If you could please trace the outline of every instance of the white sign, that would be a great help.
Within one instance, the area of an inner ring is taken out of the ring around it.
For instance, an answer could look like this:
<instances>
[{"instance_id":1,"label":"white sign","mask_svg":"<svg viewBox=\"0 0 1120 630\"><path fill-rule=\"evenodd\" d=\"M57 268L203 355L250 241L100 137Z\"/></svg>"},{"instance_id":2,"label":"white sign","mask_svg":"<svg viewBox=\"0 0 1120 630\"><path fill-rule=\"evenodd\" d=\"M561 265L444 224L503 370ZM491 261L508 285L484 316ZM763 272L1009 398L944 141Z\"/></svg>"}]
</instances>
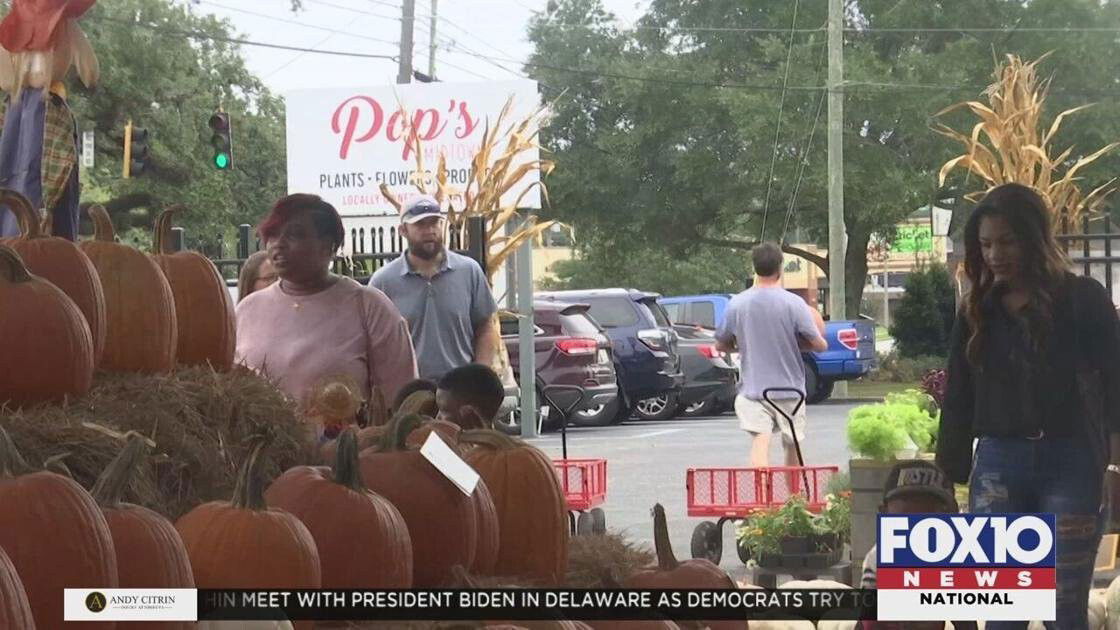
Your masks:
<instances>
[{"instance_id":1,"label":"white sign","mask_svg":"<svg viewBox=\"0 0 1120 630\"><path fill-rule=\"evenodd\" d=\"M149 589L137 588L131 589L65 588L64 593L64 621L196 621L198 612L197 589L175 589L161 588Z\"/></svg>"},{"instance_id":2,"label":"white sign","mask_svg":"<svg viewBox=\"0 0 1120 630\"><path fill-rule=\"evenodd\" d=\"M513 107L503 122L502 132L538 107L540 102L535 81L518 81L475 83L419 83L361 88L315 89L293 91L286 95L286 123L288 192L316 193L334 205L344 218L395 216L397 211L378 190L383 182L404 202L419 194L411 182L416 170L416 152L408 130L413 128L420 141L425 171L433 172L441 154L445 156L450 187L465 188L474 155L489 124L492 128L508 99L513 96ZM502 199L510 204L539 177L534 170ZM520 207L540 208L540 195L535 187L521 200ZM537 150L525 152L517 164L540 158ZM463 201L452 198L452 203L461 209Z\"/></svg>"},{"instance_id":3,"label":"white sign","mask_svg":"<svg viewBox=\"0 0 1120 630\"><path fill-rule=\"evenodd\" d=\"M436 431L432 431L421 448L420 453L438 470L468 496L472 494L480 478L477 472L465 462L441 439Z\"/></svg>"},{"instance_id":4,"label":"white sign","mask_svg":"<svg viewBox=\"0 0 1120 630\"><path fill-rule=\"evenodd\" d=\"M82 144L81 159L82 167L91 168L94 166L94 131L83 131L82 136Z\"/></svg>"}]
</instances>

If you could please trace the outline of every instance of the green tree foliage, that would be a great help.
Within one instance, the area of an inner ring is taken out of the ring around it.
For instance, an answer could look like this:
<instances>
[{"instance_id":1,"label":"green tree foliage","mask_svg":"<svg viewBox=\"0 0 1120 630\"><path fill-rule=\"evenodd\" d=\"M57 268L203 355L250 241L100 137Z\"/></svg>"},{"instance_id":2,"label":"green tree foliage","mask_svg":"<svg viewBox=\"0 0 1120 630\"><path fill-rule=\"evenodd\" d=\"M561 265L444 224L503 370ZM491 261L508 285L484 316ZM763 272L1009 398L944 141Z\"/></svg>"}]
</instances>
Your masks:
<instances>
[{"instance_id":1,"label":"green tree foliage","mask_svg":"<svg viewBox=\"0 0 1120 630\"><path fill-rule=\"evenodd\" d=\"M743 257L758 240L827 243L826 108L817 115L825 79L826 3L759 0L653 0L633 28L619 26L598 0L556 0L532 21L528 35L536 49L526 68L555 103L556 117L541 137L558 164L549 186L557 218L573 223L586 238L594 232L597 243L645 260L639 252L681 261L704 249ZM1068 122L1061 141L1092 148L1120 138L1120 106L1112 79L1120 72L1120 57L1111 53L1113 34L1103 31L1039 32L1035 29L1083 28L1120 22L1120 5L1089 0L918 2L891 0L848 0L844 55L845 93L844 147L847 309L855 314L865 285L867 251L872 233L885 233L916 208L931 202L966 213L970 208L956 201L976 184L959 177L943 190L936 190L936 172L956 148L930 130L933 115L953 103L977 97L990 80L995 61L1012 52L1031 59L1053 49L1044 69L1056 76L1048 106L1055 111L1094 100L1101 105ZM1120 158L1110 156L1087 175L1090 190L1120 168ZM786 246L786 252L801 254L827 271L827 260ZM787 46L795 3L798 14L792 49ZM789 54L789 82L783 105L781 88ZM783 114L775 152L775 132L779 108ZM597 266L589 253L588 274Z\"/></svg>"},{"instance_id":2,"label":"green tree foliage","mask_svg":"<svg viewBox=\"0 0 1120 630\"><path fill-rule=\"evenodd\" d=\"M905 286L905 293L896 309L891 314L893 320L890 329L900 356L908 358L927 356L948 357L949 336L955 319L955 295L950 276L944 265L933 264L909 274Z\"/></svg>"},{"instance_id":3,"label":"green tree foliage","mask_svg":"<svg viewBox=\"0 0 1120 630\"><path fill-rule=\"evenodd\" d=\"M96 160L94 169L83 169L83 204L104 203L121 232L149 232L159 211L171 203L183 203L191 210L176 221L187 228L189 245L212 245L221 234L230 238L237 223L256 223L270 204L286 191L283 103L247 70L237 45L219 41L235 36L229 24L211 16L194 14L181 3L172 4L166 0L117 0L97 3L80 22L101 62L101 80L94 90L85 90L75 76L69 81L70 103L80 130L93 130L96 135ZM150 167L140 178L122 179L123 128L128 120L149 131ZM209 117L219 105L231 114L235 157L231 171L217 171L211 164ZM196 33L201 36L189 39L182 33Z\"/></svg>"}]
</instances>

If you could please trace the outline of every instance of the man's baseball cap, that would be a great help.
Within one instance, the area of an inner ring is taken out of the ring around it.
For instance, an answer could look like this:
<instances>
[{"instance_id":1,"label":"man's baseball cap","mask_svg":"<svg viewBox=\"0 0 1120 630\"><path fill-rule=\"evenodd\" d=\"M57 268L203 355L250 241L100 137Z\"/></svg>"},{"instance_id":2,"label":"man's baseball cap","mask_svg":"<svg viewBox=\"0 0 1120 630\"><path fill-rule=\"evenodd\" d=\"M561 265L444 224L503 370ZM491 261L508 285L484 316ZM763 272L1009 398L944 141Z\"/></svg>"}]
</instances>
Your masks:
<instances>
[{"instance_id":1,"label":"man's baseball cap","mask_svg":"<svg viewBox=\"0 0 1120 630\"><path fill-rule=\"evenodd\" d=\"M411 224L433 216L439 217L443 216L438 202L433 198L429 196L421 196L407 204L402 212L401 219L402 223Z\"/></svg>"},{"instance_id":2,"label":"man's baseball cap","mask_svg":"<svg viewBox=\"0 0 1120 630\"><path fill-rule=\"evenodd\" d=\"M905 460L897 463L889 472L884 488L883 502L900 497L921 494L935 497L945 502L948 507L958 508L952 481L935 463L925 460Z\"/></svg>"}]
</instances>

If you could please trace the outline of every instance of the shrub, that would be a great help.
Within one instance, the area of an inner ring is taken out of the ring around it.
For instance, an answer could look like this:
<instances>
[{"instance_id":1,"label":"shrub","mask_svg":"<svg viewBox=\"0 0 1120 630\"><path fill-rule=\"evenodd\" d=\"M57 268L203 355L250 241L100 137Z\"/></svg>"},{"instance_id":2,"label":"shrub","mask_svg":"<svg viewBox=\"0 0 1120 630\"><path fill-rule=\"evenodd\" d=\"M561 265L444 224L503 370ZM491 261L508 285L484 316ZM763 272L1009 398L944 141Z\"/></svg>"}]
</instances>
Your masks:
<instances>
[{"instance_id":1,"label":"shrub","mask_svg":"<svg viewBox=\"0 0 1120 630\"><path fill-rule=\"evenodd\" d=\"M944 369L935 369L928 371L921 381L922 390L933 399L938 409L943 408L947 382L947 371Z\"/></svg>"},{"instance_id":2,"label":"shrub","mask_svg":"<svg viewBox=\"0 0 1120 630\"><path fill-rule=\"evenodd\" d=\"M922 451L932 450L937 435L938 419L931 412L932 401L924 394L914 389L904 393L891 395L887 402L857 407L850 413L847 430L850 446L856 453L874 459L891 460L896 452L906 447L908 437Z\"/></svg>"},{"instance_id":3,"label":"shrub","mask_svg":"<svg viewBox=\"0 0 1120 630\"><path fill-rule=\"evenodd\" d=\"M928 373L932 370L944 368L948 360L943 356L903 357L895 350L889 353L879 355L878 368L873 374L873 379L877 381L903 383L917 383Z\"/></svg>"},{"instance_id":4,"label":"shrub","mask_svg":"<svg viewBox=\"0 0 1120 630\"><path fill-rule=\"evenodd\" d=\"M911 358L931 355L947 356L949 339L955 317L955 294L950 276L945 266L940 264L932 264L909 274L905 286L905 293L898 306L892 313L891 335L901 356Z\"/></svg>"}]
</instances>

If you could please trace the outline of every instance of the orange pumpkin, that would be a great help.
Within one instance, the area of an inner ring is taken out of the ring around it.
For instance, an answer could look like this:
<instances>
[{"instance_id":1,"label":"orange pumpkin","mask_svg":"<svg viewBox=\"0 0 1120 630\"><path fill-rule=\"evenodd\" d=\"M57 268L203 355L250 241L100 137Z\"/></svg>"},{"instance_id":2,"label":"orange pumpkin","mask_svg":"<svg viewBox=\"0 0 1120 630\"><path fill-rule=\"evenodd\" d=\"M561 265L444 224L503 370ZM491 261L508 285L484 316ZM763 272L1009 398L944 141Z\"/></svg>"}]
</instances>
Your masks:
<instances>
[{"instance_id":1,"label":"orange pumpkin","mask_svg":"<svg viewBox=\"0 0 1120 630\"><path fill-rule=\"evenodd\" d=\"M289 469L273 482L264 495L269 506L286 510L300 519L307 527L315 541L320 559L323 588L358 588L393 589L410 588L413 579L412 546L406 523L400 513L388 500L367 490L362 483L358 461L358 447L355 432L348 429L338 440L337 458L333 470L325 467L299 466Z\"/></svg>"},{"instance_id":2,"label":"orange pumpkin","mask_svg":"<svg viewBox=\"0 0 1120 630\"><path fill-rule=\"evenodd\" d=\"M92 495L102 509L112 536L117 562L119 588L194 588L194 581L189 560L181 538L173 525L161 515L145 507L121 502L121 498L146 454L145 438L134 435L121 453L112 461L99 478L92 491ZM187 622L135 622L128 625L139 630L178 629L186 630L194 625Z\"/></svg>"},{"instance_id":3,"label":"orange pumpkin","mask_svg":"<svg viewBox=\"0 0 1120 630\"><path fill-rule=\"evenodd\" d=\"M551 460L541 451L521 441L492 430L473 430L462 433L461 441L476 446L466 454L465 460L480 474L493 496L499 519L500 545L499 556L494 571L498 575L522 577L544 585L560 585L566 573L569 530L566 503Z\"/></svg>"},{"instance_id":4,"label":"orange pumpkin","mask_svg":"<svg viewBox=\"0 0 1120 630\"><path fill-rule=\"evenodd\" d=\"M72 479L50 472L28 472L27 466L6 432L0 427L0 507L0 548L5 550L22 581L37 627L47 629L77 627L107 630L116 627L115 622L64 622L61 598L64 588L115 588L117 584L117 567L112 538L105 519L93 498Z\"/></svg>"},{"instance_id":5,"label":"orange pumpkin","mask_svg":"<svg viewBox=\"0 0 1120 630\"><path fill-rule=\"evenodd\" d=\"M480 479L475 489L473 496L476 511L478 530L475 559L471 568L474 573L481 575L493 575L499 556L501 539L500 534L500 522L493 496L484 480Z\"/></svg>"},{"instance_id":6,"label":"orange pumpkin","mask_svg":"<svg viewBox=\"0 0 1120 630\"><path fill-rule=\"evenodd\" d=\"M368 488L388 499L399 511L407 524L413 549L414 587L441 587L452 578L452 568L457 565L468 567L474 563L477 537L477 516L475 502L432 466L418 451L405 449L406 436L423 422L416 414L393 419L381 445L367 449L360 456L362 478Z\"/></svg>"},{"instance_id":7,"label":"orange pumpkin","mask_svg":"<svg viewBox=\"0 0 1120 630\"><path fill-rule=\"evenodd\" d=\"M0 203L5 204L15 215L19 223L22 236L0 239L0 244L6 245L18 253L31 273L47 280L56 286L75 302L90 328L93 344L93 356L95 368L100 360L105 342L105 302L98 274L87 256L70 240L44 234L34 210L27 198L13 190L0 188Z\"/></svg>"},{"instance_id":8,"label":"orange pumpkin","mask_svg":"<svg viewBox=\"0 0 1120 630\"><path fill-rule=\"evenodd\" d=\"M171 252L169 248L172 219L184 206L172 206L159 215L153 239L154 260L166 276L174 298L177 328L177 362L184 365L211 365L215 370L226 372L232 367L235 348L235 324L233 304L224 280L212 262L201 254L191 251Z\"/></svg>"},{"instance_id":9,"label":"orange pumpkin","mask_svg":"<svg viewBox=\"0 0 1120 630\"><path fill-rule=\"evenodd\" d=\"M94 368L93 343L89 326L76 304L59 289L45 279L30 274L19 255L7 246L0 245L0 344L4 358L0 362L0 406L6 401L14 406L81 396L91 387Z\"/></svg>"},{"instance_id":10,"label":"orange pumpkin","mask_svg":"<svg viewBox=\"0 0 1120 630\"><path fill-rule=\"evenodd\" d=\"M711 589L733 589L737 588L730 576L716 565L707 559L691 559L680 563L676 558L671 545L664 508L660 504L656 504L653 509L655 550L658 562L656 566L645 569L634 574L623 583L626 588L639 589L673 589L688 588ZM713 630L741 630L747 627L746 621L710 621L705 623Z\"/></svg>"},{"instance_id":11,"label":"orange pumpkin","mask_svg":"<svg viewBox=\"0 0 1120 630\"><path fill-rule=\"evenodd\" d=\"M106 339L100 367L105 370L158 373L171 371L175 364L177 341L177 326L173 294L166 278L155 262L138 250L115 242L115 232L108 214L102 206L94 205L86 209L94 223L95 232L94 239L81 242L79 246L96 268L104 295L106 311Z\"/></svg>"},{"instance_id":12,"label":"orange pumpkin","mask_svg":"<svg viewBox=\"0 0 1120 630\"><path fill-rule=\"evenodd\" d=\"M240 469L232 501L215 501L198 506L180 518L175 525L188 552L196 587L202 589L298 589L321 588L320 560L312 535L297 517L281 509L269 509L265 502L259 472L263 441L258 441Z\"/></svg>"},{"instance_id":13,"label":"orange pumpkin","mask_svg":"<svg viewBox=\"0 0 1120 630\"><path fill-rule=\"evenodd\" d=\"M35 630L35 624L25 590L15 569L5 552L0 548L0 628Z\"/></svg>"}]
</instances>

